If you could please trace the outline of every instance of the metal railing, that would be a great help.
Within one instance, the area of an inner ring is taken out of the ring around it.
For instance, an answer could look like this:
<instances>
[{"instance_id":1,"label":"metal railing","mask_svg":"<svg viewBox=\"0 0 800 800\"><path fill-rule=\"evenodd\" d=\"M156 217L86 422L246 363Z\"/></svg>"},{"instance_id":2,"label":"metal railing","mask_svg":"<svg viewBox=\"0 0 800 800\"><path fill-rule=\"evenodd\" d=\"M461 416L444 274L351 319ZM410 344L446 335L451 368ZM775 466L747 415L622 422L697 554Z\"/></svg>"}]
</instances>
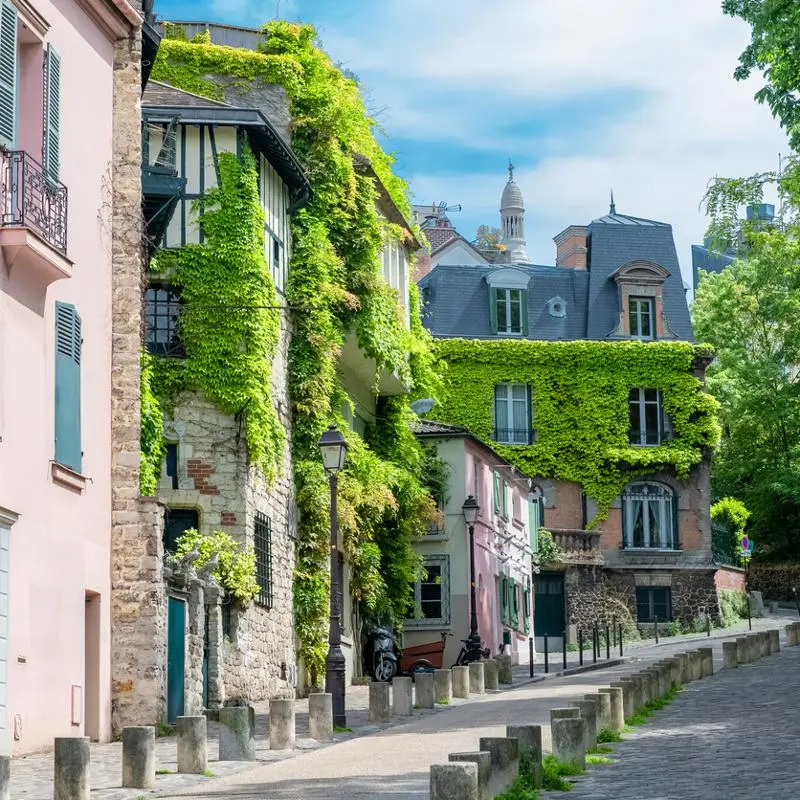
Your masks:
<instances>
[{"instance_id":1,"label":"metal railing","mask_svg":"<svg viewBox=\"0 0 800 800\"><path fill-rule=\"evenodd\" d=\"M495 442L503 444L528 445L533 443L535 436L535 432L530 429L501 429L495 428L492 433L492 438Z\"/></svg>"},{"instance_id":2,"label":"metal railing","mask_svg":"<svg viewBox=\"0 0 800 800\"><path fill-rule=\"evenodd\" d=\"M67 243L67 187L48 175L42 166L24 151L6 151L2 156L2 206L3 210L2 227L27 227L34 231L51 246L66 255Z\"/></svg>"}]
</instances>

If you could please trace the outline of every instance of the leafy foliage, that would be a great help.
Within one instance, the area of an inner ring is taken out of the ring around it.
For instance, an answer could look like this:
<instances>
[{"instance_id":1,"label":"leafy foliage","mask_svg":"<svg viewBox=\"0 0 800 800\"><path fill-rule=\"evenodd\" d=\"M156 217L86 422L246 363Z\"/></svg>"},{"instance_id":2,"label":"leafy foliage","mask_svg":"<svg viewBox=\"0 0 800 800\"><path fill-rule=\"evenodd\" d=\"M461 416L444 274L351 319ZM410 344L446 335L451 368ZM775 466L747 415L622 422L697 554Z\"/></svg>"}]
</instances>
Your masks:
<instances>
[{"instance_id":1,"label":"leafy foliage","mask_svg":"<svg viewBox=\"0 0 800 800\"><path fill-rule=\"evenodd\" d=\"M708 371L708 388L720 401L723 438L713 477L714 495L740 497L751 514L748 526L760 545L761 556L795 558L800 544L800 387L797 367L800 363L800 334L796 322L800 309L800 271L796 268L800 254L800 242L794 234L772 231L751 234L747 260L738 260L719 274L703 274L692 311L695 333L715 346L718 356Z\"/></svg>"},{"instance_id":2,"label":"leafy foliage","mask_svg":"<svg viewBox=\"0 0 800 800\"><path fill-rule=\"evenodd\" d=\"M536 787L535 769L532 757L528 751L524 751L519 760L519 767L518 774L509 788L501 794L496 796L494 800L538 800L539 793Z\"/></svg>"},{"instance_id":3,"label":"leafy foliage","mask_svg":"<svg viewBox=\"0 0 800 800\"><path fill-rule=\"evenodd\" d=\"M181 558L197 546L200 557L193 563L196 570L202 567L217 554L218 565L212 572L213 576L227 592L231 594L241 606L245 606L259 594L259 586L256 580L256 559L252 547L244 547L237 543L227 532L217 531L209 535L201 535L197 529L187 529L176 542L176 557Z\"/></svg>"},{"instance_id":4,"label":"leafy foliage","mask_svg":"<svg viewBox=\"0 0 800 800\"><path fill-rule=\"evenodd\" d=\"M153 359L146 351L141 354L140 389L141 419L140 442L140 491L142 495L153 495L156 490L165 449L162 430L163 429L162 414L157 397L152 388L153 368Z\"/></svg>"},{"instance_id":5,"label":"leafy foliage","mask_svg":"<svg viewBox=\"0 0 800 800\"><path fill-rule=\"evenodd\" d=\"M551 532L544 529L539 529L538 540L538 550L533 557L536 566L559 563L563 562L565 555L564 551L555 543Z\"/></svg>"},{"instance_id":6,"label":"leafy foliage","mask_svg":"<svg viewBox=\"0 0 800 800\"><path fill-rule=\"evenodd\" d=\"M663 469L684 478L719 442L719 425L716 418L716 403L692 373L696 358L708 359L709 349L683 342L550 342L519 340L481 341L453 339L436 342L437 355L448 362L448 385L441 404L433 412L444 422L463 425L484 441L492 439L494 385L503 382L521 382L531 386L533 425L537 433L533 444L526 446L493 445L500 455L529 475L547 477L579 483L598 504L598 513L590 525L606 517L612 501L633 478ZM675 437L656 447L637 447L629 444L628 396L632 387L658 388L662 393L664 409L672 421Z\"/></svg>"},{"instance_id":7,"label":"leafy foliage","mask_svg":"<svg viewBox=\"0 0 800 800\"><path fill-rule=\"evenodd\" d=\"M502 232L500 228L494 226L480 225L476 231L476 237L474 243L479 249L503 251L507 248L502 242Z\"/></svg>"},{"instance_id":8,"label":"leafy foliage","mask_svg":"<svg viewBox=\"0 0 800 800\"><path fill-rule=\"evenodd\" d=\"M577 764L573 764L562 761L552 754L543 757L543 789L547 791L571 791L573 784L564 778L579 775L584 771Z\"/></svg>"}]
</instances>

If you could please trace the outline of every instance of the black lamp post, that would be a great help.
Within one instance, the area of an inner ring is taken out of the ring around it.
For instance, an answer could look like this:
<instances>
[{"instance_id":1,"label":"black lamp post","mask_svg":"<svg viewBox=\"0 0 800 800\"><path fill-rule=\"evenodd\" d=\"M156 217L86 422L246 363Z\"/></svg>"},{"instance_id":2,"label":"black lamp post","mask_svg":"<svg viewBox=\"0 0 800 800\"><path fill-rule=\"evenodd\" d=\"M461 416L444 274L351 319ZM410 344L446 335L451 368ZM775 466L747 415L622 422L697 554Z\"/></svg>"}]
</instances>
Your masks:
<instances>
[{"instance_id":1,"label":"black lamp post","mask_svg":"<svg viewBox=\"0 0 800 800\"><path fill-rule=\"evenodd\" d=\"M330 569L330 601L329 648L326 658L326 691L332 695L333 724L337 727L346 727L345 698L345 658L341 649L341 613L338 590L339 580L339 567L337 537L338 528L337 513L337 474L344 466L347 444L335 425L330 425L320 439L319 446L325 471L329 474L331 502Z\"/></svg>"},{"instance_id":2,"label":"black lamp post","mask_svg":"<svg viewBox=\"0 0 800 800\"><path fill-rule=\"evenodd\" d=\"M463 515L469 531L470 580L470 630L469 639L474 647L479 648L481 643L478 627L478 623L476 603L476 580L474 534L474 529L480 507L474 496L470 495L465 501L462 507Z\"/></svg>"}]
</instances>

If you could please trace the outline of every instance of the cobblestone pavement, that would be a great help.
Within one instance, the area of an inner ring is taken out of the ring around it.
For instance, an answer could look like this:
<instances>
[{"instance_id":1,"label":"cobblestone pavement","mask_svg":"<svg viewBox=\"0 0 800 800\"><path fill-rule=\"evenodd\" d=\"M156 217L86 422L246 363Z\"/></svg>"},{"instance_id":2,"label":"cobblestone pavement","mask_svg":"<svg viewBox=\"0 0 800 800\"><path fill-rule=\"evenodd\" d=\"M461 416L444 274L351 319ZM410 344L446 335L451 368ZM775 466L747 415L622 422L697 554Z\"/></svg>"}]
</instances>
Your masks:
<instances>
[{"instance_id":1,"label":"cobblestone pavement","mask_svg":"<svg viewBox=\"0 0 800 800\"><path fill-rule=\"evenodd\" d=\"M559 678L552 675L544 682L537 664L535 683L529 681L527 665L514 670L514 688L468 701L455 700L452 706L415 714L412 721L379 726L369 724L367 712L368 696L367 687L348 687L348 724L353 732L338 734L332 747L307 738L307 701L297 700L297 750L272 752L268 748L268 704L257 704L257 763L217 761L217 727L209 722L209 768L217 778L177 775L175 737L157 739L157 769L171 772L158 775L156 791L119 789L121 780L121 744L91 745L92 800L138 800L143 797L211 797L262 800L266 795L277 800L284 798L384 798L394 800L427 798L428 765L447 760L447 753L462 749L476 749L479 736L502 734L505 723L547 723L549 708L563 704L640 667L642 661L655 660L688 647L712 645L720 668L722 639L736 635L736 628L714 633L711 640L696 636L662 639L658 647L650 640L625 647L625 655L635 661L589 673ZM13 760L11 796L15 800L52 800L52 753L45 753ZM753 621L753 629L783 626L788 620L775 617ZM577 654L570 653L570 668L577 663ZM549 728L544 728L545 746L549 746Z\"/></svg>"},{"instance_id":2,"label":"cobblestone pavement","mask_svg":"<svg viewBox=\"0 0 800 800\"><path fill-rule=\"evenodd\" d=\"M572 800L777 800L799 800L800 780L792 745L800 734L800 717L797 706L800 695L800 648L793 647L748 665L720 672L711 677L687 686L669 706L653 715L648 723L614 747L616 764L591 766L586 776L578 779L568 797ZM544 793L543 798L566 797L563 793Z\"/></svg>"}]
</instances>

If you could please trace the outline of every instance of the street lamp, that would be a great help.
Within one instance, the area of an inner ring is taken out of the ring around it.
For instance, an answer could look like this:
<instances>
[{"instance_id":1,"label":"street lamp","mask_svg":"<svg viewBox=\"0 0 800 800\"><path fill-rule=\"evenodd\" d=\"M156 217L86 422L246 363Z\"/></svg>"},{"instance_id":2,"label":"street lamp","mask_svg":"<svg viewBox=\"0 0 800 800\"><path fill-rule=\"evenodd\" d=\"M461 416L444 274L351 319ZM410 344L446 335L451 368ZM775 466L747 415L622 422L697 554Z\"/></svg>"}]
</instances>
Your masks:
<instances>
[{"instance_id":1,"label":"street lamp","mask_svg":"<svg viewBox=\"0 0 800 800\"><path fill-rule=\"evenodd\" d=\"M326 689L332 696L333 724L337 727L346 727L345 699L345 659L341 649L341 625L338 589L339 580L338 571L339 567L337 537L338 528L337 511L337 474L344 466L347 444L336 426L332 424L323 434L319 442L319 447L324 467L329 476L331 501L330 513L331 519L330 550L330 600L329 647L326 659Z\"/></svg>"},{"instance_id":2,"label":"street lamp","mask_svg":"<svg viewBox=\"0 0 800 800\"><path fill-rule=\"evenodd\" d=\"M476 581L474 535L474 530L480 506L474 496L469 495L462 506L462 510L469 532L470 578L470 629L469 640L474 647L479 648L481 643L478 627L476 600Z\"/></svg>"}]
</instances>

